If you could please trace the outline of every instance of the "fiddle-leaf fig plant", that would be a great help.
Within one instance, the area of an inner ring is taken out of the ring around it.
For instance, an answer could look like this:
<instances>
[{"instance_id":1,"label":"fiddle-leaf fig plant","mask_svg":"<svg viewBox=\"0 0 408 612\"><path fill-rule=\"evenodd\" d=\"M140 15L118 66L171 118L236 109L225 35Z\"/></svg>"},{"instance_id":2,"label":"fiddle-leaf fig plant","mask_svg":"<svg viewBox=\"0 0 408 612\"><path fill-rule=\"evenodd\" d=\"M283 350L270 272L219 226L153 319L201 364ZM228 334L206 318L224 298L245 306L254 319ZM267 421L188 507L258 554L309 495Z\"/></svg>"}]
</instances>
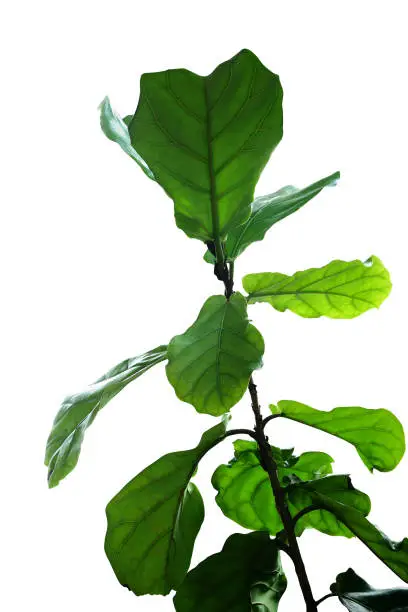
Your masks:
<instances>
[{"instance_id":1,"label":"fiddle-leaf fig plant","mask_svg":"<svg viewBox=\"0 0 408 612\"><path fill-rule=\"evenodd\" d=\"M390 275L378 257L349 261L334 260L323 266L295 272L275 272L270 261L267 270L245 275L242 292L234 291L234 272L237 259L254 242L263 240L273 225L295 212L341 177L338 171L303 188L286 186L276 192L254 198L254 190L262 171L283 135L282 87L278 76L265 67L251 51L243 50L204 77L183 68L142 75L139 100L135 114L120 118L106 97L100 105L101 129L173 200L176 225L188 236L203 242L203 256L222 285L219 294L209 296L198 313L185 319L192 324L158 347L121 362L80 393L65 397L53 424L46 448L49 487L54 487L76 467L86 430L101 409L128 384L161 362L166 362L165 374L177 397L197 412L213 416L216 423L192 444L186 436L186 450L175 450L146 467L118 492L107 505L106 554L119 582L136 595L176 593L173 600L176 612L276 612L284 599L287 583L284 571L287 556L294 565L306 612L314 612L331 597L351 611L408 611L408 589L375 590L351 569L339 574L320 600L314 594L322 585L311 585L301 553L301 536L307 528L332 536L356 537L402 580L408 583L408 538L394 543L367 518L372 507L368 496L354 487L348 474L333 474L333 457L314 449L303 453L270 445L266 431L279 418L316 428L353 446L369 471L393 471L404 455L405 441L402 425L388 409L347 406L318 410L298 401L270 399L268 414L262 414L253 373L263 366L264 341L260 332L250 321L248 310L257 302L265 302L279 312L289 311L304 318L352 319L381 304L391 291ZM195 541L204 519L204 502L194 480L202 458L221 442L226 452L225 462L216 469L212 478L216 502L223 514L249 532L230 535L222 548L190 570ZM247 394L254 421L254 428L229 429L230 410ZM228 445L228 438L234 437L232 450Z\"/></svg>"}]
</instances>

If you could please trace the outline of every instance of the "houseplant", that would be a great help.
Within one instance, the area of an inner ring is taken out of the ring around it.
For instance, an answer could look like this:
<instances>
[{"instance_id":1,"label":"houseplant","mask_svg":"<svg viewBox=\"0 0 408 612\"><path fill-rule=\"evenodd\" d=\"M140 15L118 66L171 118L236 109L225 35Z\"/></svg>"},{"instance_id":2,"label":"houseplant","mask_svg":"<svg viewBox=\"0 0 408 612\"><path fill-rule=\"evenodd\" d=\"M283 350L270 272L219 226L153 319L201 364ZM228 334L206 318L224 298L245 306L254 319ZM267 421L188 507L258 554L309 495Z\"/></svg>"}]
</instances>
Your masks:
<instances>
[{"instance_id":1,"label":"houseplant","mask_svg":"<svg viewBox=\"0 0 408 612\"><path fill-rule=\"evenodd\" d=\"M221 293L207 298L192 326L163 345L117 365L81 393L66 397L54 422L45 453L50 487L56 486L76 466L85 432L103 406L129 383L154 366L165 360L167 377L179 399L192 405L197 412L211 415L217 420L193 449L166 454L136 476L108 503L105 551L119 582L137 594L166 594L175 589L174 605L177 612L229 610L276 611L287 585L281 562L282 552L293 561L307 612L315 611L329 597L336 597L348 610L408 610L408 597L406 589L376 590L349 569L335 578L326 596L316 602L297 540L308 527L333 536L356 537L404 581L408 581L408 540L393 542L367 520L371 502L366 494L354 488L348 475L333 475L331 456L314 450L296 456L293 450L270 445L266 432L278 417L293 420L326 432L352 444L369 470L390 471L398 465L406 448L402 426L389 410L350 406L321 411L289 399L271 405L268 414L262 414L253 372L262 365L263 337L247 316L250 305L264 301L280 312L288 310L304 318L352 319L381 304L392 288L388 272L377 257L349 262L335 260L320 268L309 269L291 274L263 272L246 275L242 281L245 294L234 290L235 260L254 242L262 239L274 224L298 210L339 177L337 172L301 189L289 186L271 194L254 199L254 190L259 176L282 136L282 88L278 77L267 69L252 52L244 50L205 77L181 69L143 75L137 112L122 119L114 112L107 97L101 104L101 126L107 137L118 143L151 180L159 184L173 201L176 224L189 238L199 239L205 246L204 257L221 283ZM231 535L222 549L189 571L194 543L204 517L203 500L192 480L202 458L216 445L234 436L233 459L217 468L212 478L217 503L224 514L250 532ZM228 413L248 390L255 428L228 429Z\"/></svg>"}]
</instances>

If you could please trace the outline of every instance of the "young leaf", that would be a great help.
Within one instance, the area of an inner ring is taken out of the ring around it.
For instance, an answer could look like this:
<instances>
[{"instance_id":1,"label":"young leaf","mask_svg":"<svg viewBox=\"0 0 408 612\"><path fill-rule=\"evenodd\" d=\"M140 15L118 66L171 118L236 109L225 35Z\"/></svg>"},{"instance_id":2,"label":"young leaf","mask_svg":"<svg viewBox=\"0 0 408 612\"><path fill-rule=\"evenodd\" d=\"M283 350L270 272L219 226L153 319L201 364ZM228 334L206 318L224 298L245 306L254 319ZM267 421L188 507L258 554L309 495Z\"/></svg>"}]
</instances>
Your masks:
<instances>
[{"instance_id":1,"label":"young leaf","mask_svg":"<svg viewBox=\"0 0 408 612\"><path fill-rule=\"evenodd\" d=\"M338 517L323 509L314 503L315 496L323 497L332 501L338 502L346 507L351 506L358 510L363 517L369 514L371 507L370 499L366 494L354 488L349 477L345 475L331 475L316 481L294 484L288 488L289 493L288 506L293 517L306 508L316 505L316 509L306 514L296 522L296 535L301 535L306 528L314 528L328 535L336 536L353 537L353 533Z\"/></svg>"},{"instance_id":2,"label":"young leaf","mask_svg":"<svg viewBox=\"0 0 408 612\"><path fill-rule=\"evenodd\" d=\"M302 189L291 186L287 186L274 193L256 198L252 203L250 217L241 225L234 227L228 234L224 248L227 261L233 261L252 243L263 239L267 231L275 224L298 210L317 195L324 187L335 184L341 174L337 172ZM215 263L215 258L208 250L204 259L210 263Z\"/></svg>"},{"instance_id":3,"label":"young leaf","mask_svg":"<svg viewBox=\"0 0 408 612\"><path fill-rule=\"evenodd\" d=\"M131 144L127 123L118 116L112 108L108 97L106 96L100 105L100 122L102 130L107 137L109 139L119 144L123 151L131 157L140 167L147 176L153 180L155 180L153 173Z\"/></svg>"},{"instance_id":4,"label":"young leaf","mask_svg":"<svg viewBox=\"0 0 408 612\"><path fill-rule=\"evenodd\" d=\"M383 409L368 409L354 406L350 407L339 407L327 412L318 410L296 401L283 400L278 402L277 406L271 406L272 412L287 418L321 430L340 438L354 445L359 455L370 471L376 469L384 472L393 470L403 457L405 450L405 440L403 428L400 422L390 411Z\"/></svg>"},{"instance_id":5,"label":"young leaf","mask_svg":"<svg viewBox=\"0 0 408 612\"><path fill-rule=\"evenodd\" d=\"M150 594L167 594L172 589L178 587L188 570L195 540L204 518L204 508L201 496L198 490L190 481L202 457L225 437L227 421L225 417L222 422L204 433L197 447L190 450L170 453L162 457L145 469L126 485L109 503L106 510L108 525L105 543L105 551L119 582L137 595Z\"/></svg>"},{"instance_id":6,"label":"young leaf","mask_svg":"<svg viewBox=\"0 0 408 612\"><path fill-rule=\"evenodd\" d=\"M351 612L408 612L408 589L397 588L377 590L372 587L364 580L360 577L350 568L345 572L338 575L335 583L331 585L331 590L339 599L342 604Z\"/></svg>"},{"instance_id":7,"label":"young leaf","mask_svg":"<svg viewBox=\"0 0 408 612\"><path fill-rule=\"evenodd\" d=\"M279 549L264 531L245 534L234 534L227 539L221 552L210 556L189 572L174 597L174 605L177 612L226 612L230 610L237 612L277 612L280 600L286 589L287 581L281 565Z\"/></svg>"},{"instance_id":8,"label":"young leaf","mask_svg":"<svg viewBox=\"0 0 408 612\"><path fill-rule=\"evenodd\" d=\"M311 483L300 483L288 488L288 498L293 505L299 507L316 507L326 510L331 513L340 521L358 538L385 564L404 581L408 583L408 537L399 542L392 541L367 520L357 506L348 505L336 500L331 496L317 490L314 482ZM307 515L300 519L299 523L309 516Z\"/></svg>"},{"instance_id":9,"label":"young leaf","mask_svg":"<svg viewBox=\"0 0 408 612\"><path fill-rule=\"evenodd\" d=\"M279 273L267 273L249 274L243 278L243 285L248 294L248 303L267 302L279 311L283 312L288 309L302 317L313 318L324 316L341 319L351 319L374 307L379 307L391 291L391 284L389 274L377 257L373 256L364 262L357 260L350 262L336 260L321 268L312 268L289 276Z\"/></svg>"},{"instance_id":10,"label":"young leaf","mask_svg":"<svg viewBox=\"0 0 408 612\"><path fill-rule=\"evenodd\" d=\"M240 440L236 440L234 444L235 453L234 458L228 465L222 465L217 468L212 477L212 484L217 491L216 502L227 517L248 529L267 530L273 535L279 532L282 528L281 520L277 510L268 475L260 464L256 443ZM282 484L288 479L294 475L298 478L307 480L324 476L332 471L331 464L333 459L325 453L315 452L304 453L299 457L294 456L292 449L282 450L272 446L273 455L278 466L278 474Z\"/></svg>"},{"instance_id":11,"label":"young leaf","mask_svg":"<svg viewBox=\"0 0 408 612\"><path fill-rule=\"evenodd\" d=\"M166 359L167 355L167 347L163 345L144 354L124 361L113 368L82 392L68 396L64 400L59 411L56 416L47 443L45 459L45 464L49 467L48 476L49 488L55 487L66 476L72 471L77 464L85 431L93 421L100 410L129 383L137 378L153 366Z\"/></svg>"},{"instance_id":12,"label":"young leaf","mask_svg":"<svg viewBox=\"0 0 408 612\"><path fill-rule=\"evenodd\" d=\"M249 324L245 299L240 293L234 293L229 300L220 295L210 297L203 306L195 323L183 334L173 338L168 347L168 364L166 368L167 376L180 399L193 405L197 411L215 416L225 413L240 400L246 389L253 370L261 366L264 349L264 343L261 335L253 325Z\"/></svg>"},{"instance_id":13,"label":"young leaf","mask_svg":"<svg viewBox=\"0 0 408 612\"><path fill-rule=\"evenodd\" d=\"M189 236L206 241L223 239L231 228L242 223L248 218L255 186L270 155L282 137L282 90L278 76L267 70L252 52L245 50L220 65L208 76L203 77L184 69L170 70L142 75L139 104L128 128L132 144L151 168L157 181L174 201L176 224Z\"/></svg>"}]
</instances>

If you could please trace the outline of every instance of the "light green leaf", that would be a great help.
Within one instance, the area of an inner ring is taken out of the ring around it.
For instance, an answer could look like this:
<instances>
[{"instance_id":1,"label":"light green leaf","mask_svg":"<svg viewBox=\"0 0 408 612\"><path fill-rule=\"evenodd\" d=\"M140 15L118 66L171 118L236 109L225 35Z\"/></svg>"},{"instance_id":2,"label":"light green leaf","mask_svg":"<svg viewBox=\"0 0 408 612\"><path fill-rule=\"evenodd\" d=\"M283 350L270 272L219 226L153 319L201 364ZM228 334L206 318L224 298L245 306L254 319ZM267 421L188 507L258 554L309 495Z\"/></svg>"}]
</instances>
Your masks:
<instances>
[{"instance_id":1,"label":"light green leaf","mask_svg":"<svg viewBox=\"0 0 408 612\"><path fill-rule=\"evenodd\" d=\"M363 517L370 513L371 505L369 497L362 492L354 488L349 477L345 475L332 475L316 480L292 485L288 487L288 507L293 517L306 508L315 504L315 496L339 503L345 507L351 506L358 510ZM318 508L302 517L296 522L296 535L301 535L306 528L314 528L328 535L335 536L353 537L353 533L338 517L323 509L317 504Z\"/></svg>"},{"instance_id":2,"label":"light green leaf","mask_svg":"<svg viewBox=\"0 0 408 612\"><path fill-rule=\"evenodd\" d=\"M351 569L338 575L335 583L331 585L331 591L338 596L341 603L351 612L408 612L408 589L397 588L389 589L375 589L369 585L366 581L361 578Z\"/></svg>"},{"instance_id":3,"label":"light green leaf","mask_svg":"<svg viewBox=\"0 0 408 612\"><path fill-rule=\"evenodd\" d=\"M253 370L261 366L264 344L261 334L249 323L245 299L240 293L234 293L229 300L220 295L210 297L203 306L195 323L183 334L173 338L168 347L168 364L166 370L168 378L180 399L193 405L198 412L210 414L216 416L226 412L241 399L246 389Z\"/></svg>"},{"instance_id":4,"label":"light green leaf","mask_svg":"<svg viewBox=\"0 0 408 612\"><path fill-rule=\"evenodd\" d=\"M53 424L47 443L45 463L49 468L48 475L48 481L50 488L54 487L66 476L72 471L77 464L85 431L93 421L100 410L129 383L137 378L153 366L166 359L167 353L167 347L163 345L144 354L124 361L113 368L82 392L68 396L64 400Z\"/></svg>"},{"instance_id":5,"label":"light green leaf","mask_svg":"<svg viewBox=\"0 0 408 612\"><path fill-rule=\"evenodd\" d=\"M408 583L408 537L399 542L392 541L366 519L364 515L355 504L348 505L316 489L316 483L311 483L300 483L288 489L288 497L290 502L297 506L305 506L307 496L307 506L312 504L331 513L337 520L341 522L358 538L385 564L404 581ZM299 523L315 513L311 511L310 515L303 516ZM323 481L317 481L319 485Z\"/></svg>"},{"instance_id":6,"label":"light green leaf","mask_svg":"<svg viewBox=\"0 0 408 612\"><path fill-rule=\"evenodd\" d=\"M405 450L405 440L403 428L400 422L390 411L383 409L368 409L356 406L335 408L328 412L317 410L299 402L286 400L282 400L275 406L271 406L272 412L281 416L310 426L338 437L354 445L359 455L370 471L374 469L385 472L394 469L403 457Z\"/></svg>"},{"instance_id":7,"label":"light green leaf","mask_svg":"<svg viewBox=\"0 0 408 612\"><path fill-rule=\"evenodd\" d=\"M189 572L174 598L174 605L177 612L225 612L234 610L234 612L277 612L280 600L286 589L287 581L281 565L279 549L264 531L245 534L234 534L227 539L221 552L210 556Z\"/></svg>"},{"instance_id":8,"label":"light green leaf","mask_svg":"<svg viewBox=\"0 0 408 612\"><path fill-rule=\"evenodd\" d=\"M243 50L231 59L221 64L208 76L200 76L183 68L142 75L139 104L128 128L132 144L151 168L157 181L174 201L176 223L187 235L204 241L224 239L231 228L242 223L248 218L255 186L262 170L282 136L282 89L278 77L267 69L251 51Z\"/></svg>"},{"instance_id":9,"label":"light green leaf","mask_svg":"<svg viewBox=\"0 0 408 612\"><path fill-rule=\"evenodd\" d=\"M128 483L109 503L106 510L108 525L105 543L105 551L119 581L137 595L149 594L167 594L172 589L178 587L188 570L195 540L204 518L204 508L201 496L198 490L190 481L196 470L199 462L205 454L225 437L227 417L222 422L204 433L197 447L191 450L176 452L165 455L149 466Z\"/></svg>"},{"instance_id":10,"label":"light green leaf","mask_svg":"<svg viewBox=\"0 0 408 612\"><path fill-rule=\"evenodd\" d=\"M267 231L275 224L298 210L317 195L324 187L335 184L341 174L337 172L302 189L291 186L287 186L274 193L256 198L252 203L250 217L241 225L235 227L228 234L225 246L226 259L230 262L234 260L252 243L263 239ZM215 263L215 258L208 250L204 259L210 263Z\"/></svg>"},{"instance_id":11,"label":"light green leaf","mask_svg":"<svg viewBox=\"0 0 408 612\"><path fill-rule=\"evenodd\" d=\"M234 458L228 465L222 465L217 468L212 477L212 483L217 492L216 501L224 514L229 518L247 529L266 530L275 536L283 527L277 510L268 475L261 466L256 443L240 440L236 440L234 444L235 453ZM325 453L317 452L304 453L299 457L293 456L293 449L282 450L272 446L272 452L278 467L278 474L282 485L294 475L298 478L308 480L314 478L319 478L332 471L331 464L333 459Z\"/></svg>"},{"instance_id":12,"label":"light green leaf","mask_svg":"<svg viewBox=\"0 0 408 612\"><path fill-rule=\"evenodd\" d=\"M249 274L243 278L243 286L249 294L248 303L261 302L268 302L278 311L282 312L288 309L302 317L313 318L323 316L342 319L351 319L374 307L379 307L391 291L391 284L389 274L377 257L373 256L364 262L357 260L350 262L336 260L321 268L312 268L304 271L298 272L291 276L278 273L267 273Z\"/></svg>"},{"instance_id":13,"label":"light green leaf","mask_svg":"<svg viewBox=\"0 0 408 612\"><path fill-rule=\"evenodd\" d=\"M155 178L152 172L145 162L133 147L131 143L126 120L132 119L128 117L123 120L112 109L109 98L106 96L99 106L100 112L100 122L102 130L107 137L109 139L119 144L123 151L133 159L150 179L155 180Z\"/></svg>"}]
</instances>

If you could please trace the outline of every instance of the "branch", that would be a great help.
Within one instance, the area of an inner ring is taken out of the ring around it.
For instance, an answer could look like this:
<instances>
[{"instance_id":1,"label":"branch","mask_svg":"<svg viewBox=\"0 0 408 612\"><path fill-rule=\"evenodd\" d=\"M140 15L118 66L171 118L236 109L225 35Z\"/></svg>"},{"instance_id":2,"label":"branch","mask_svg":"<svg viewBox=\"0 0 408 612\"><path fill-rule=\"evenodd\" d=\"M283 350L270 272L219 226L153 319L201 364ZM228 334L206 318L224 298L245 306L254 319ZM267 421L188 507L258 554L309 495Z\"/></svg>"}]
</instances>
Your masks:
<instances>
[{"instance_id":1,"label":"branch","mask_svg":"<svg viewBox=\"0 0 408 612\"><path fill-rule=\"evenodd\" d=\"M318 510L322 509L317 505L312 504L312 505L306 507L301 510L293 519L293 525L295 526L296 524L302 517L310 512L317 510Z\"/></svg>"},{"instance_id":2,"label":"branch","mask_svg":"<svg viewBox=\"0 0 408 612\"><path fill-rule=\"evenodd\" d=\"M281 417L281 414L273 414L263 419L263 428L272 420L276 418Z\"/></svg>"},{"instance_id":3,"label":"branch","mask_svg":"<svg viewBox=\"0 0 408 612\"><path fill-rule=\"evenodd\" d=\"M256 435L253 430L245 429L232 429L228 431L227 431L225 435L225 436L240 435L247 435L251 437L255 440L257 441L257 439Z\"/></svg>"},{"instance_id":4,"label":"branch","mask_svg":"<svg viewBox=\"0 0 408 612\"><path fill-rule=\"evenodd\" d=\"M323 602L328 599L337 595L333 594L334 593L329 593L317 601L316 604L318 606Z\"/></svg>"}]
</instances>

